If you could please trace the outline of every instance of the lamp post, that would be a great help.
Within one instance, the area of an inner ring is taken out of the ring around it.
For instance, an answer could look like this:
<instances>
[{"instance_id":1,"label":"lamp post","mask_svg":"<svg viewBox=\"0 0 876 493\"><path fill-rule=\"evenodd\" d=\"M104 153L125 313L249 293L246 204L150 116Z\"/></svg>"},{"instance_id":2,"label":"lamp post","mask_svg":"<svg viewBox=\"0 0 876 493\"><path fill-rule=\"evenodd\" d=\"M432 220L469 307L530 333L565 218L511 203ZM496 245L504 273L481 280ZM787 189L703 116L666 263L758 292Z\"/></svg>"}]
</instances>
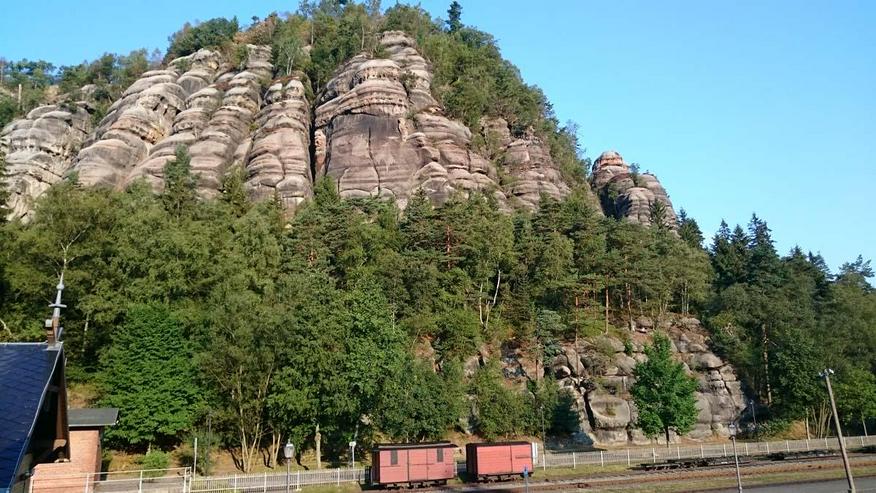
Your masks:
<instances>
[{"instance_id":1,"label":"lamp post","mask_svg":"<svg viewBox=\"0 0 876 493\"><path fill-rule=\"evenodd\" d=\"M288 440L284 447L283 451L286 462L286 466L287 471L286 478L286 488L285 486L286 493L289 493L290 481L290 462L294 455L294 445Z\"/></svg>"},{"instance_id":2,"label":"lamp post","mask_svg":"<svg viewBox=\"0 0 876 493\"><path fill-rule=\"evenodd\" d=\"M740 471L737 451L736 442L736 436L738 428L735 423L731 423L728 427L733 445L733 449L735 465L736 472L737 486L738 491L742 492L741 474Z\"/></svg>"},{"instance_id":3,"label":"lamp post","mask_svg":"<svg viewBox=\"0 0 876 493\"><path fill-rule=\"evenodd\" d=\"M351 454L351 468L355 468L355 453L356 441L354 440L349 442L349 446Z\"/></svg>"},{"instance_id":4,"label":"lamp post","mask_svg":"<svg viewBox=\"0 0 876 493\"><path fill-rule=\"evenodd\" d=\"M752 398L749 402L753 424L754 426L754 430L755 436L757 433L757 422L755 406L755 402Z\"/></svg>"},{"instance_id":5,"label":"lamp post","mask_svg":"<svg viewBox=\"0 0 876 493\"><path fill-rule=\"evenodd\" d=\"M829 368L819 373L819 376L825 379L832 410L834 424L839 442L842 459L846 474L848 485L848 493L855 493L856 490L844 442L837 410L830 380L830 375L834 374L833 370Z\"/></svg>"}]
</instances>

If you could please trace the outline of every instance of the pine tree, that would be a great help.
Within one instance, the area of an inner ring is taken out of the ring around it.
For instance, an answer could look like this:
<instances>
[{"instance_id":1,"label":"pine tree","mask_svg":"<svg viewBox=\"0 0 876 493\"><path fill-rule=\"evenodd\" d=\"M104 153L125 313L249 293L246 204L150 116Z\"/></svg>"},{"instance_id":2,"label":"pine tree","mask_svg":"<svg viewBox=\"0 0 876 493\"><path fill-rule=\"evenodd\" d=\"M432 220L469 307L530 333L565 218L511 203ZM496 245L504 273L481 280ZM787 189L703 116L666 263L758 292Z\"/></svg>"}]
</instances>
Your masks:
<instances>
[{"instance_id":1,"label":"pine tree","mask_svg":"<svg viewBox=\"0 0 876 493\"><path fill-rule=\"evenodd\" d=\"M196 190L197 180L191 169L191 160L186 148L181 145L176 148L175 158L167 163L164 167L164 178L165 186L162 199L168 212L179 218L187 212L197 200L197 194Z\"/></svg>"},{"instance_id":2,"label":"pine tree","mask_svg":"<svg viewBox=\"0 0 876 493\"><path fill-rule=\"evenodd\" d=\"M678 217L678 231L679 237L683 240L690 246L694 248L702 248L702 244L704 240L702 232L695 219L688 216L686 210L682 208L679 212Z\"/></svg>"},{"instance_id":3,"label":"pine tree","mask_svg":"<svg viewBox=\"0 0 876 493\"><path fill-rule=\"evenodd\" d=\"M696 405L695 392L697 388L696 380L686 374L683 364L672 359L670 341L665 335L656 334L653 343L645 348L647 360L636 365L634 372L637 381L631 390L638 412L638 425L647 436L652 438L664 433L668 447L670 438L670 430L682 435L690 430L696 422L698 411Z\"/></svg>"},{"instance_id":4,"label":"pine tree","mask_svg":"<svg viewBox=\"0 0 876 493\"><path fill-rule=\"evenodd\" d=\"M450 4L448 11L448 20L446 21L448 28L449 32L452 33L459 31L462 27L461 17L462 11L462 6L455 0Z\"/></svg>"}]
</instances>

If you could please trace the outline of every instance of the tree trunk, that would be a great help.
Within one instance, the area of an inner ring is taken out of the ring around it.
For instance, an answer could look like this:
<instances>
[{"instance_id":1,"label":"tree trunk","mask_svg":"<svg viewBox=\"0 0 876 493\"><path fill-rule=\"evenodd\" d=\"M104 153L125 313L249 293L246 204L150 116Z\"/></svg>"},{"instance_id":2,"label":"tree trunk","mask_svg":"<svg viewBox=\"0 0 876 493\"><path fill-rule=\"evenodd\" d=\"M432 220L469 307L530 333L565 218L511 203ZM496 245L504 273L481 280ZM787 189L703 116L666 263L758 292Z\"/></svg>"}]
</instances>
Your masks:
<instances>
[{"instance_id":1,"label":"tree trunk","mask_svg":"<svg viewBox=\"0 0 876 493\"><path fill-rule=\"evenodd\" d=\"M669 448L670 448L670 431L669 427L665 427L664 429L666 441L666 447Z\"/></svg>"},{"instance_id":2,"label":"tree trunk","mask_svg":"<svg viewBox=\"0 0 876 493\"><path fill-rule=\"evenodd\" d=\"M762 356L764 368L764 378L766 393L768 407L771 407L772 403L772 391L770 383L769 357L768 350L768 343L769 343L766 324L762 324Z\"/></svg>"},{"instance_id":3,"label":"tree trunk","mask_svg":"<svg viewBox=\"0 0 876 493\"><path fill-rule=\"evenodd\" d=\"M321 462L321 439L320 426L317 422L315 433L315 449L316 455L317 469L322 469Z\"/></svg>"},{"instance_id":4,"label":"tree trunk","mask_svg":"<svg viewBox=\"0 0 876 493\"><path fill-rule=\"evenodd\" d=\"M605 326L604 331L607 335L609 326L609 289L606 285L605 292Z\"/></svg>"},{"instance_id":5,"label":"tree trunk","mask_svg":"<svg viewBox=\"0 0 876 493\"><path fill-rule=\"evenodd\" d=\"M277 466L277 462L280 449L280 445L282 437L280 433L276 430L272 430L271 437L271 444L269 452L268 468L274 468Z\"/></svg>"}]
</instances>

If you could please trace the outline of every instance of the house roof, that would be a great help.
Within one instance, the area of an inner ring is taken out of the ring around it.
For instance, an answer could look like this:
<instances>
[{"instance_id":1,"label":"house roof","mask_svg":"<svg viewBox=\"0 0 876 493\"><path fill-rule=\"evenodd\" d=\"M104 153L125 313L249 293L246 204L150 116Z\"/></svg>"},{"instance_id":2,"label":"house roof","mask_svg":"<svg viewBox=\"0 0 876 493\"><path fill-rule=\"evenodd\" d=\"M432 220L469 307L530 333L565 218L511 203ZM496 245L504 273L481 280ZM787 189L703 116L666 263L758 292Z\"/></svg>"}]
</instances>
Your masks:
<instances>
[{"instance_id":1,"label":"house roof","mask_svg":"<svg viewBox=\"0 0 876 493\"><path fill-rule=\"evenodd\" d=\"M19 466L28 448L38 414L57 366L62 359L62 344L50 345L43 343L0 343L0 490L11 486L15 481Z\"/></svg>"},{"instance_id":2,"label":"house roof","mask_svg":"<svg viewBox=\"0 0 876 493\"><path fill-rule=\"evenodd\" d=\"M119 410L116 408L84 408L74 409L72 408L68 410L68 420L70 429L81 428L95 428L111 426L117 424Z\"/></svg>"}]
</instances>

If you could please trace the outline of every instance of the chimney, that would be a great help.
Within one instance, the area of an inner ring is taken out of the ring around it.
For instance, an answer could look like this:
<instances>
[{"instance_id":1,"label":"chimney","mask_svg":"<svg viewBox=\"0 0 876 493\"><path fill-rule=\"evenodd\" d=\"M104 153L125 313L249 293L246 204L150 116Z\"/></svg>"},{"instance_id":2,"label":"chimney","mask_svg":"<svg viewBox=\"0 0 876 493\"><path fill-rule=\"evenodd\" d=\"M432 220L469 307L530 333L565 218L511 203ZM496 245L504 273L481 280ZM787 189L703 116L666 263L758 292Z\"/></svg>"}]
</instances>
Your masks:
<instances>
[{"instance_id":1,"label":"chimney","mask_svg":"<svg viewBox=\"0 0 876 493\"><path fill-rule=\"evenodd\" d=\"M46 319L45 321L46 341L49 346L55 345L56 339L55 330L53 326L53 319Z\"/></svg>"}]
</instances>

